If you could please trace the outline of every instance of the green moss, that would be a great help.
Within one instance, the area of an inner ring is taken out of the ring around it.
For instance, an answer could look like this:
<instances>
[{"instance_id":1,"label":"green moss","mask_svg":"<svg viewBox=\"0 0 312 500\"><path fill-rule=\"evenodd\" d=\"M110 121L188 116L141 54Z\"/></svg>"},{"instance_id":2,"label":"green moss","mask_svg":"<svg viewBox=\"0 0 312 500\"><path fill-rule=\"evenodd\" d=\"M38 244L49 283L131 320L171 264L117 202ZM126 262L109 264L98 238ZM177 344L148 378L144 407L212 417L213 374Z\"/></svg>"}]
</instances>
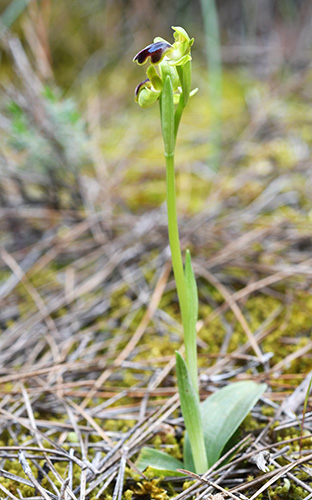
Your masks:
<instances>
[{"instance_id":1,"label":"green moss","mask_svg":"<svg viewBox=\"0 0 312 500\"><path fill-rule=\"evenodd\" d=\"M117 290L112 293L110 297L110 305L113 310L117 309L117 311L121 308L128 305L131 301L131 300L127 295L128 290L128 286L124 285Z\"/></svg>"},{"instance_id":2,"label":"green moss","mask_svg":"<svg viewBox=\"0 0 312 500\"><path fill-rule=\"evenodd\" d=\"M303 471L299 470L296 474L296 477L302 481L306 481L310 479L312 477L309 474Z\"/></svg>"},{"instance_id":3,"label":"green moss","mask_svg":"<svg viewBox=\"0 0 312 500\"><path fill-rule=\"evenodd\" d=\"M185 481L183 484L183 491L187 490L190 487L194 484L195 484L196 480L187 480L189 481Z\"/></svg>"},{"instance_id":4,"label":"green moss","mask_svg":"<svg viewBox=\"0 0 312 500\"><path fill-rule=\"evenodd\" d=\"M179 444L175 444L168 447L166 447L164 451L169 454L173 456L175 458L179 460L183 460L183 455L182 450Z\"/></svg>"},{"instance_id":5,"label":"green moss","mask_svg":"<svg viewBox=\"0 0 312 500\"><path fill-rule=\"evenodd\" d=\"M225 329L222 323L220 318L216 318L210 322L208 326L203 327L200 332L200 337L208 344L209 348L209 353L219 353L223 340L225 333Z\"/></svg>"},{"instance_id":6,"label":"green moss","mask_svg":"<svg viewBox=\"0 0 312 500\"><path fill-rule=\"evenodd\" d=\"M79 438L77 434L74 432L69 432L67 436L67 441L71 442L72 443L77 443L79 442Z\"/></svg>"},{"instance_id":7,"label":"green moss","mask_svg":"<svg viewBox=\"0 0 312 500\"><path fill-rule=\"evenodd\" d=\"M251 432L263 427L267 424L263 423L259 423L259 421L251 416L251 414L249 414L245 419L242 424L242 428L243 428L245 432Z\"/></svg>"},{"instance_id":8,"label":"green moss","mask_svg":"<svg viewBox=\"0 0 312 500\"><path fill-rule=\"evenodd\" d=\"M164 442L169 445L173 445L177 444L177 440L175 436L172 434L169 433L164 436Z\"/></svg>"},{"instance_id":9,"label":"green moss","mask_svg":"<svg viewBox=\"0 0 312 500\"><path fill-rule=\"evenodd\" d=\"M133 491L129 489L125 491L123 497L126 500L132 500L133 495Z\"/></svg>"},{"instance_id":10,"label":"green moss","mask_svg":"<svg viewBox=\"0 0 312 500\"><path fill-rule=\"evenodd\" d=\"M137 381L137 379L133 371L131 370L125 370L123 377L123 384L127 387L132 387Z\"/></svg>"},{"instance_id":11,"label":"green moss","mask_svg":"<svg viewBox=\"0 0 312 500\"><path fill-rule=\"evenodd\" d=\"M140 474L131 468L127 466L125 469L125 479L129 478L134 480L136 482L140 481L142 478L141 474Z\"/></svg>"},{"instance_id":12,"label":"green moss","mask_svg":"<svg viewBox=\"0 0 312 500\"><path fill-rule=\"evenodd\" d=\"M273 407L269 406L263 406L262 405L261 410L262 415L269 417L273 417L274 416L276 411Z\"/></svg>"},{"instance_id":13,"label":"green moss","mask_svg":"<svg viewBox=\"0 0 312 500\"><path fill-rule=\"evenodd\" d=\"M92 433L89 437L89 441L92 443L96 443L102 441L102 440L101 436L93 434Z\"/></svg>"},{"instance_id":14,"label":"green moss","mask_svg":"<svg viewBox=\"0 0 312 500\"><path fill-rule=\"evenodd\" d=\"M291 482L286 478L284 478L283 481L279 480L278 484L273 486L268 489L268 492L271 498L275 500L303 500L306 495L306 490L295 484L296 483Z\"/></svg>"},{"instance_id":15,"label":"green moss","mask_svg":"<svg viewBox=\"0 0 312 500\"><path fill-rule=\"evenodd\" d=\"M135 423L135 421L131 420L121 420L123 419L114 420L110 419L106 420L104 424L103 425L103 421L96 419L97 420L98 420L99 425L103 427L104 431L119 432L127 432Z\"/></svg>"},{"instance_id":16,"label":"green moss","mask_svg":"<svg viewBox=\"0 0 312 500\"><path fill-rule=\"evenodd\" d=\"M161 342L159 342L159 336L156 334L146 335L146 348L132 359L136 361L140 361L140 359L160 358L164 356L170 356L174 355L175 350L179 348L182 340L182 335L180 340L175 343L169 335L163 335L161 338Z\"/></svg>"},{"instance_id":17,"label":"green moss","mask_svg":"<svg viewBox=\"0 0 312 500\"><path fill-rule=\"evenodd\" d=\"M153 438L152 443L154 445L155 449L160 449L162 444L162 440L160 436L161 435L158 435Z\"/></svg>"}]
</instances>

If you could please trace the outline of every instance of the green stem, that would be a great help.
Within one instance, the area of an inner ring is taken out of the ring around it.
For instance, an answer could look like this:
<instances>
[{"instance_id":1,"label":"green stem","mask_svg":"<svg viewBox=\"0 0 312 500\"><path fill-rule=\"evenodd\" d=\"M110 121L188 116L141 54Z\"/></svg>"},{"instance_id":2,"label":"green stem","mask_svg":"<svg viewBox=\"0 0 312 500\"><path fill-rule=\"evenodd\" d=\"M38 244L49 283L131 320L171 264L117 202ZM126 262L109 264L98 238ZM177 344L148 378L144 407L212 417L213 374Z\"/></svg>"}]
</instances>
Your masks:
<instances>
[{"instance_id":1,"label":"green stem","mask_svg":"<svg viewBox=\"0 0 312 500\"><path fill-rule=\"evenodd\" d=\"M189 95L191 64L184 69L180 68L178 72L181 80L182 92L176 111L174 110L173 89L169 74L165 79L160 99L160 107L161 123L164 145L166 165L168 231L172 262L183 326L186 353L187 365L181 356L177 355L177 377L182 413L185 420L185 425L190 437L192 453L197 473L201 473L208 469L199 403L199 397L197 379L196 323L198 311L197 287L191 264L190 255L187 251L185 270L183 264L180 243L177 217L174 160L176 137L181 117Z\"/></svg>"},{"instance_id":2,"label":"green stem","mask_svg":"<svg viewBox=\"0 0 312 500\"><path fill-rule=\"evenodd\" d=\"M187 65L186 70L183 68L177 69L181 80L182 92L179 103L175 111L174 109L172 84L169 76L167 76L164 85L160 100L160 107L162 130L164 142L166 165L167 193L168 229L173 268L176 284L183 326L186 356L187 363L195 390L198 394L197 369L196 321L198 312L197 293L196 283L191 266L190 255L187 254L185 270L183 265L183 261L181 253L177 218L175 180L174 159L176 137L180 121L187 99L185 95L185 90L189 96L190 78L190 72L191 66Z\"/></svg>"},{"instance_id":3,"label":"green stem","mask_svg":"<svg viewBox=\"0 0 312 500\"><path fill-rule=\"evenodd\" d=\"M185 331L185 325L187 314L187 296L182 257L180 247L179 235L177 218L176 203L175 177L174 166L174 154L170 155L166 155L166 171L167 193L168 230L169 240L172 258L173 270L176 284L182 319L183 327Z\"/></svg>"}]
</instances>

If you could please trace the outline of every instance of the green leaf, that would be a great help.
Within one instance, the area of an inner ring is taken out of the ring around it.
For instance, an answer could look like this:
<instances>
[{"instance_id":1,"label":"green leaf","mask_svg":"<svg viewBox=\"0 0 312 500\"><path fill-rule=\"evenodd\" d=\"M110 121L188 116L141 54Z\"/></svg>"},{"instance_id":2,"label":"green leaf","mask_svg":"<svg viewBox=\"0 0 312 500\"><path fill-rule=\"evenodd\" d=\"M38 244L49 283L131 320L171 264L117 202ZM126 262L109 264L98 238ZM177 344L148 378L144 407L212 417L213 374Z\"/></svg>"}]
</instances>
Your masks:
<instances>
[{"instance_id":1,"label":"green leaf","mask_svg":"<svg viewBox=\"0 0 312 500\"><path fill-rule=\"evenodd\" d=\"M243 381L230 384L215 393L206 399L200 406L200 410L203 423L205 445L209 467L211 466L219 459L226 444L253 407L266 389L267 384L260 384L250 381ZM194 470L194 465L192 457L190 441L192 441L192 437L185 434L184 449L184 464L187 469Z\"/></svg>"},{"instance_id":2,"label":"green leaf","mask_svg":"<svg viewBox=\"0 0 312 500\"><path fill-rule=\"evenodd\" d=\"M195 466L195 472L199 474L205 472L208 468L207 463L204 439L202 420L200 412L200 407L198 394L194 387L189 374L186 363L180 354L176 351L176 361L177 379L182 413L186 429L190 438L190 444Z\"/></svg>"},{"instance_id":3,"label":"green leaf","mask_svg":"<svg viewBox=\"0 0 312 500\"><path fill-rule=\"evenodd\" d=\"M135 464L139 470L144 471L148 467L153 470L154 473L159 476L183 476L184 474L177 472L176 469L183 469L183 463L177 459L164 452L151 448L143 447Z\"/></svg>"},{"instance_id":4,"label":"green leaf","mask_svg":"<svg viewBox=\"0 0 312 500\"><path fill-rule=\"evenodd\" d=\"M172 84L170 76L166 76L160 98L161 124L164 144L165 154L167 156L173 156L174 154L175 143L174 120L174 110L173 91Z\"/></svg>"},{"instance_id":5,"label":"green leaf","mask_svg":"<svg viewBox=\"0 0 312 500\"><path fill-rule=\"evenodd\" d=\"M191 60L187 60L187 62L181 65L177 66L177 69L181 84L182 87L183 103L184 108L187 104L191 90Z\"/></svg>"},{"instance_id":6,"label":"green leaf","mask_svg":"<svg viewBox=\"0 0 312 500\"><path fill-rule=\"evenodd\" d=\"M184 339L185 343L186 361L187 365L195 390L198 391L197 355L196 330L196 324L198 316L198 295L196 282L191 263L191 256L189 250L186 251L185 268L185 277L187 296L187 310L186 327L184 333L185 338Z\"/></svg>"},{"instance_id":7,"label":"green leaf","mask_svg":"<svg viewBox=\"0 0 312 500\"><path fill-rule=\"evenodd\" d=\"M183 455L184 465L185 469L191 471L191 472L195 472L194 460L193 459L192 452L188 435L187 431L186 430L184 437ZM208 459L207 461L207 470L208 468ZM207 453L206 451L206 455L207 457Z\"/></svg>"},{"instance_id":8,"label":"green leaf","mask_svg":"<svg viewBox=\"0 0 312 500\"><path fill-rule=\"evenodd\" d=\"M12 0L8 5L0 17L2 24L8 28L10 27L19 16L27 7L28 4L30 0Z\"/></svg>"}]
</instances>

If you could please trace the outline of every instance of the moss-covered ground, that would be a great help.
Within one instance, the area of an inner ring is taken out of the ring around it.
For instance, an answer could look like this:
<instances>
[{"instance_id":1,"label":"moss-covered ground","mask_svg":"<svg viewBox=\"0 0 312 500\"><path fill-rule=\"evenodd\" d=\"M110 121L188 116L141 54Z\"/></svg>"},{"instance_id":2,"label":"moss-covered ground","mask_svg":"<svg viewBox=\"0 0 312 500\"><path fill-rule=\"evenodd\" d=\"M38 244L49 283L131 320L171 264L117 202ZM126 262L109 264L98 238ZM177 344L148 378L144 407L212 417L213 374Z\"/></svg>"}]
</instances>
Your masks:
<instances>
[{"instance_id":1,"label":"moss-covered ground","mask_svg":"<svg viewBox=\"0 0 312 500\"><path fill-rule=\"evenodd\" d=\"M149 470L140 473L133 464L144 443L182 459L184 427L176 400L174 353L182 344L180 316L168 252L165 204L165 178L157 107L142 111L131 101L137 73L129 69L128 77L120 81L120 67L109 68L100 91L91 78L80 92L75 86L69 98L51 86L28 89L26 74L18 74L21 94L6 92L3 113L9 123L2 133L4 174L1 187L0 350L0 498L163 500L194 497L204 491L216 494L218 489L190 480L155 477ZM220 164L217 171L212 169L213 107L209 99L209 79L203 64L194 63L194 81L200 90L185 113L177 146L177 182L179 219L182 247L191 249L199 293L198 348L202 399L231 381L249 379L268 383L267 391L239 430L237 441L251 434L248 443L232 459L208 477L241 498L251 498L267 482L258 499L303 499L312 493L311 397L307 397L307 380L312 367L312 255L311 154L312 146L311 69L305 69L299 74L276 74L272 81L260 81L243 68L224 69L221 120ZM266 477L249 458L265 448L270 451L272 461ZM262 361L250 342L250 334L266 358Z\"/></svg>"}]
</instances>

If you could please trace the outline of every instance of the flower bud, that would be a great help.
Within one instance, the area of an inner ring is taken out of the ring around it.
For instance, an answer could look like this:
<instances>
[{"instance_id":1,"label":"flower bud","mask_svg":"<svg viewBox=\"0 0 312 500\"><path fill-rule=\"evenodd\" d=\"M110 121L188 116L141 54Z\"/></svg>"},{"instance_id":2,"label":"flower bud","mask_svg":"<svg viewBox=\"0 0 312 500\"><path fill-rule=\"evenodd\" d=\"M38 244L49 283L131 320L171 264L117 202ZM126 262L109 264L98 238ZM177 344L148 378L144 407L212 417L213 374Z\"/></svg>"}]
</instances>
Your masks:
<instances>
[{"instance_id":1,"label":"flower bud","mask_svg":"<svg viewBox=\"0 0 312 500\"><path fill-rule=\"evenodd\" d=\"M194 42L194 38L190 39L186 31L181 27L171 27L174 31L173 37L174 35L175 42L173 45L173 51L172 51L169 64L176 65L183 65L187 63L187 62L191 60L190 51L192 46Z\"/></svg>"}]
</instances>

